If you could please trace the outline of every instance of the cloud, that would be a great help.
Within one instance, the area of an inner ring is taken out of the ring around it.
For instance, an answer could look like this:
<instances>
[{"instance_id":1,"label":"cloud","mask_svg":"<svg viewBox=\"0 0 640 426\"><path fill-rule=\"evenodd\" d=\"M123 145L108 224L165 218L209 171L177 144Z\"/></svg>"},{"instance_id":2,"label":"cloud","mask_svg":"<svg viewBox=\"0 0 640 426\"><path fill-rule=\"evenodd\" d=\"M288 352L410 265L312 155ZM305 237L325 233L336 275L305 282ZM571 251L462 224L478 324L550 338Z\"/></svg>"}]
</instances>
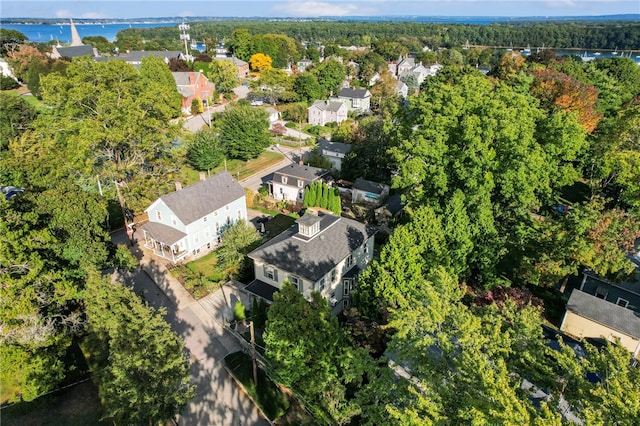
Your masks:
<instances>
[{"instance_id":1,"label":"cloud","mask_svg":"<svg viewBox=\"0 0 640 426\"><path fill-rule=\"evenodd\" d=\"M64 9L60 9L55 11L55 16L58 18L67 18L67 19L73 16L73 14L68 10Z\"/></svg>"},{"instance_id":2,"label":"cloud","mask_svg":"<svg viewBox=\"0 0 640 426\"><path fill-rule=\"evenodd\" d=\"M309 17L316 16L338 16L361 15L372 13L370 9L351 3L333 3L313 1L291 2L275 5L273 10L287 16Z\"/></svg>"},{"instance_id":3,"label":"cloud","mask_svg":"<svg viewBox=\"0 0 640 426\"><path fill-rule=\"evenodd\" d=\"M102 19L109 18L110 16L102 12L85 12L87 13L83 13L79 16L82 18L89 19Z\"/></svg>"}]
</instances>

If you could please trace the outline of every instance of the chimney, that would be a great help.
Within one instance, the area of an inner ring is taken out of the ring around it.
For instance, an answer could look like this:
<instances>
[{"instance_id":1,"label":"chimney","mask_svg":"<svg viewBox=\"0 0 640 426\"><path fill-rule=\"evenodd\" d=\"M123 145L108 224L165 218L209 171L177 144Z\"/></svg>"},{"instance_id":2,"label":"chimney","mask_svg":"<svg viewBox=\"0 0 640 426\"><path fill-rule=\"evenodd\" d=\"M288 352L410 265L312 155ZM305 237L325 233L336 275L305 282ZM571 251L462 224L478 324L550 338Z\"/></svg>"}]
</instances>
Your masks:
<instances>
[{"instance_id":1,"label":"chimney","mask_svg":"<svg viewBox=\"0 0 640 426\"><path fill-rule=\"evenodd\" d=\"M201 172L200 171L199 176L200 181L204 181L206 179L206 175L205 172Z\"/></svg>"},{"instance_id":2,"label":"chimney","mask_svg":"<svg viewBox=\"0 0 640 426\"><path fill-rule=\"evenodd\" d=\"M177 181L175 183L175 187L176 191L178 191L182 189L182 185L181 182Z\"/></svg>"}]
</instances>

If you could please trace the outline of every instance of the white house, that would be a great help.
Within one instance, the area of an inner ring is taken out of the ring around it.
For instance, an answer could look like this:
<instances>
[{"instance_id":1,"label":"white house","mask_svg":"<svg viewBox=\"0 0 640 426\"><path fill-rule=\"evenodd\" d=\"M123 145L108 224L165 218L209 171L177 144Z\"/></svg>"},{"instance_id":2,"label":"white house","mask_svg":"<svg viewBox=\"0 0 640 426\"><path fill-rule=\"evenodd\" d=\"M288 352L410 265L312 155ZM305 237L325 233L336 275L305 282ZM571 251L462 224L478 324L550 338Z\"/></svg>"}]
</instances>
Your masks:
<instances>
[{"instance_id":1,"label":"white house","mask_svg":"<svg viewBox=\"0 0 640 426\"><path fill-rule=\"evenodd\" d=\"M182 189L180 183L176 184L176 191L159 198L145 210L150 220L138 228L144 235L144 246L152 250L155 255L168 259L175 263L191 255L195 256L202 251L213 249L220 241L220 237L224 228L238 221L247 219L245 191L228 172L222 172L205 179L203 173L199 182Z\"/></svg>"},{"instance_id":2,"label":"white house","mask_svg":"<svg viewBox=\"0 0 640 426\"><path fill-rule=\"evenodd\" d=\"M342 160L347 153L351 151L352 145L343 143L329 141L323 138L318 138L318 153L324 158L328 159L331 164L332 169L339 171L341 170Z\"/></svg>"},{"instance_id":3,"label":"white house","mask_svg":"<svg viewBox=\"0 0 640 426\"><path fill-rule=\"evenodd\" d=\"M276 199L302 203L305 189L314 182L321 180L330 173L326 170L306 165L302 165L295 163L289 165L274 172L273 179L269 183L269 194Z\"/></svg>"},{"instance_id":4,"label":"white house","mask_svg":"<svg viewBox=\"0 0 640 426\"><path fill-rule=\"evenodd\" d=\"M317 100L308 109L308 120L309 124L323 126L331 122L340 123L346 120L348 116L348 107L343 102L331 101Z\"/></svg>"},{"instance_id":5,"label":"white house","mask_svg":"<svg viewBox=\"0 0 640 426\"><path fill-rule=\"evenodd\" d=\"M269 107L264 110L268 113L269 117L269 123L272 124L279 120L280 118L280 112L274 108L273 107Z\"/></svg>"},{"instance_id":6,"label":"white house","mask_svg":"<svg viewBox=\"0 0 640 426\"><path fill-rule=\"evenodd\" d=\"M390 189L389 185L379 183L359 178L354 182L352 189L352 203L365 203L377 205L380 205L389 194Z\"/></svg>"},{"instance_id":7,"label":"white house","mask_svg":"<svg viewBox=\"0 0 640 426\"><path fill-rule=\"evenodd\" d=\"M357 276L373 258L375 228L348 218L335 216L331 214L307 213L290 228L251 252L248 257L254 261L255 280L245 287L246 291L269 302L273 301L273 294L281 288L284 281L289 280L306 298L310 298L312 290L318 291L329 301L333 314L337 314L350 306L350 296L356 285Z\"/></svg>"},{"instance_id":8,"label":"white house","mask_svg":"<svg viewBox=\"0 0 640 426\"><path fill-rule=\"evenodd\" d=\"M342 88L338 96L338 100L346 103L348 107L349 111L367 112L370 111L370 105L371 93L366 89L360 89Z\"/></svg>"}]
</instances>

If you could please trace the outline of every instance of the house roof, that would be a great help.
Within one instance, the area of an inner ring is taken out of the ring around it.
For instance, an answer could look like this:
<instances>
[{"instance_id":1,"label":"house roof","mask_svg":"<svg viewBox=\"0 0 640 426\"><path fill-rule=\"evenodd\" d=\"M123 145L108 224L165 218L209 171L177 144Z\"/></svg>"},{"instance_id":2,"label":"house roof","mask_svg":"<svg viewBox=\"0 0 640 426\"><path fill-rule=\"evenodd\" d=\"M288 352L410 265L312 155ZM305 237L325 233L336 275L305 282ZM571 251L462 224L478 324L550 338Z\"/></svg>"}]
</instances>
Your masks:
<instances>
[{"instance_id":1,"label":"house roof","mask_svg":"<svg viewBox=\"0 0 640 426\"><path fill-rule=\"evenodd\" d=\"M635 281L614 282L610 282L588 270L584 270L585 280L588 281L592 281L595 283L602 283L606 285L610 285L618 288L632 294L636 296L640 296L640 268L636 268L635 273Z\"/></svg>"},{"instance_id":2,"label":"house roof","mask_svg":"<svg viewBox=\"0 0 640 426\"><path fill-rule=\"evenodd\" d=\"M360 89L342 88L339 94L339 97L363 99L371 96L367 89Z\"/></svg>"},{"instance_id":3,"label":"house roof","mask_svg":"<svg viewBox=\"0 0 640 426\"><path fill-rule=\"evenodd\" d=\"M172 75L177 85L193 85L198 78L200 73L198 72L186 71L188 72L172 72ZM189 76L191 75L193 74L195 78L193 84L190 80Z\"/></svg>"},{"instance_id":4,"label":"house roof","mask_svg":"<svg viewBox=\"0 0 640 426\"><path fill-rule=\"evenodd\" d=\"M252 259L274 266L279 269L299 276L305 279L315 282L324 276L375 233L375 228L350 219L327 214L321 215L320 232L310 239L303 239L298 237L298 227L296 223L290 228L259 247L247 255Z\"/></svg>"},{"instance_id":5,"label":"house roof","mask_svg":"<svg viewBox=\"0 0 640 426\"><path fill-rule=\"evenodd\" d=\"M318 168L307 165L300 165L296 163L293 163L289 165L278 170L274 174L274 181L276 178L276 176L284 176L298 178L313 182L319 179L329 173L328 170Z\"/></svg>"},{"instance_id":6,"label":"house roof","mask_svg":"<svg viewBox=\"0 0 640 426\"><path fill-rule=\"evenodd\" d=\"M384 184L366 180L358 177L353 185L353 189L357 189L366 192L374 194L382 194L388 186Z\"/></svg>"},{"instance_id":7,"label":"house roof","mask_svg":"<svg viewBox=\"0 0 640 426\"><path fill-rule=\"evenodd\" d=\"M92 45L78 45L80 46L60 47L56 47L57 52L63 57L71 58L83 56L94 56L94 50Z\"/></svg>"},{"instance_id":8,"label":"house roof","mask_svg":"<svg viewBox=\"0 0 640 426\"><path fill-rule=\"evenodd\" d=\"M312 105L310 108L317 108L321 110L331 111L336 112L340 110L342 108L346 108L346 107L343 102L332 101L316 100Z\"/></svg>"},{"instance_id":9,"label":"house roof","mask_svg":"<svg viewBox=\"0 0 640 426\"><path fill-rule=\"evenodd\" d=\"M351 151L353 145L342 143L329 141L323 138L318 138L319 150L325 150L345 154Z\"/></svg>"},{"instance_id":10,"label":"house roof","mask_svg":"<svg viewBox=\"0 0 640 426\"><path fill-rule=\"evenodd\" d=\"M125 53L121 53L116 56L98 58L95 60L102 61L111 60L116 59L123 60L130 63L140 63L144 57L151 56L156 56L164 59L167 61L173 58L179 59L182 55L180 51L132 51Z\"/></svg>"},{"instance_id":11,"label":"house roof","mask_svg":"<svg viewBox=\"0 0 640 426\"><path fill-rule=\"evenodd\" d=\"M269 284L262 281L255 279L245 287L244 290L263 298L271 302L274 300L273 295L275 292L279 291L279 289Z\"/></svg>"},{"instance_id":12,"label":"house roof","mask_svg":"<svg viewBox=\"0 0 640 426\"><path fill-rule=\"evenodd\" d=\"M147 222L140 226L140 229L146 231L149 236L155 240L163 243L167 245L171 245L179 241L186 236L186 234L176 229L164 224L156 222Z\"/></svg>"},{"instance_id":13,"label":"house roof","mask_svg":"<svg viewBox=\"0 0 640 426\"><path fill-rule=\"evenodd\" d=\"M185 188L163 196L160 198L180 220L185 226L226 205L236 200L245 196L245 192L241 185L236 182L228 172L222 172L198 182Z\"/></svg>"},{"instance_id":14,"label":"house roof","mask_svg":"<svg viewBox=\"0 0 640 426\"><path fill-rule=\"evenodd\" d=\"M235 57L230 57L226 56L228 57L216 57L215 60L230 61L233 65L237 66L248 65L248 63Z\"/></svg>"},{"instance_id":15,"label":"house roof","mask_svg":"<svg viewBox=\"0 0 640 426\"><path fill-rule=\"evenodd\" d=\"M567 310L615 330L640 339L640 314L631 310L576 289L574 289L567 304Z\"/></svg>"}]
</instances>

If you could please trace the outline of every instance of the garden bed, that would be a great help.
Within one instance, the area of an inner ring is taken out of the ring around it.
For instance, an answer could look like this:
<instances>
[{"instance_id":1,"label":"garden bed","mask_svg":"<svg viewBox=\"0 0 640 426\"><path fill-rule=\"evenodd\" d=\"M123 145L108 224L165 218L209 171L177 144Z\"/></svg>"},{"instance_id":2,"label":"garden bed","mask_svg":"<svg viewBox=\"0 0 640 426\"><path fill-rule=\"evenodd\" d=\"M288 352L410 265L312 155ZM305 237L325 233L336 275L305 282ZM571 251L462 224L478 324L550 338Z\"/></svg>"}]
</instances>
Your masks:
<instances>
[{"instance_id":1,"label":"garden bed","mask_svg":"<svg viewBox=\"0 0 640 426\"><path fill-rule=\"evenodd\" d=\"M177 266L170 269L171 274L179 280L185 288L191 293L194 298L198 299L218 289L228 278L227 273L219 267L216 252L214 251L200 258L183 265Z\"/></svg>"}]
</instances>

